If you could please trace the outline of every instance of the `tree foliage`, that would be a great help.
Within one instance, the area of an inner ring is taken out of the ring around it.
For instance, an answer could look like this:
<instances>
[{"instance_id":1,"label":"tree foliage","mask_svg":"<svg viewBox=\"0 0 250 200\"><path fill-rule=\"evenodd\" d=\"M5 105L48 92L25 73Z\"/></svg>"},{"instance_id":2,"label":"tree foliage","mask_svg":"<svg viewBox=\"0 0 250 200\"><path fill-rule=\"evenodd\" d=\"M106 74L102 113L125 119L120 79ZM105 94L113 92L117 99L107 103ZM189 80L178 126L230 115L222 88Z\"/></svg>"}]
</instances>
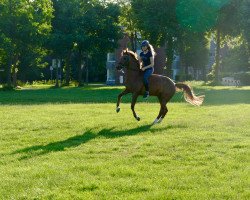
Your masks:
<instances>
[{"instance_id":1,"label":"tree foliage","mask_svg":"<svg viewBox=\"0 0 250 200\"><path fill-rule=\"evenodd\" d=\"M102 3L98 1L82 1L76 0L70 1L62 0L60 1L54 1L54 6L55 10L54 14L55 16L52 22L53 24L53 31L50 38L50 46L53 51L53 55L65 60L66 78L66 83L69 84L70 67L75 67L75 71L79 75L74 78L78 79L79 84L81 86L83 66L87 67L88 58L93 58L99 51L106 52L111 51L117 46L117 42L120 37L120 29L118 25L118 16L121 14L118 5L106 3ZM78 60L72 63L78 66L70 66L70 57ZM104 56L98 58L103 65L105 61Z\"/></svg>"},{"instance_id":2,"label":"tree foliage","mask_svg":"<svg viewBox=\"0 0 250 200\"><path fill-rule=\"evenodd\" d=\"M15 77L21 62L20 58L23 56L23 52L27 52L34 53L35 55L39 54L43 52L42 48L44 40L49 33L51 29L52 7L51 1L47 0L32 1L20 0L0 0L0 35L1 39L0 47L5 53L8 64L6 64L7 79L7 83L10 88L12 83L11 78L11 73ZM16 84L14 78L14 85ZM39 60L32 58L37 61Z\"/></svg>"},{"instance_id":3,"label":"tree foliage","mask_svg":"<svg viewBox=\"0 0 250 200\"><path fill-rule=\"evenodd\" d=\"M114 50L121 35L121 26L131 38L132 49L134 50L137 42L137 33L141 33L142 39L148 39L155 47L160 46L166 47L167 60L166 64L168 75L170 75L174 55L178 54L181 58L181 65L187 75L189 66L205 72L205 67L208 60L208 48L209 36L213 35L216 40L217 49L216 54L215 79L219 80L224 70L232 73L238 70L248 70L250 57L250 20L249 22L250 4L248 0L192 0L188 1L184 0L106 0L74 0L70 1L62 0L0 0L0 66L5 68L5 79L10 87L17 78L24 80L38 79L42 73L40 69L50 65L51 58L56 58L62 60L66 83L73 79L77 79L80 85L84 78L87 82L88 73L100 77L105 76L105 69L106 53ZM230 43L235 38L240 38L240 44L230 48L226 58L221 58L221 48L226 44Z\"/></svg>"}]
</instances>

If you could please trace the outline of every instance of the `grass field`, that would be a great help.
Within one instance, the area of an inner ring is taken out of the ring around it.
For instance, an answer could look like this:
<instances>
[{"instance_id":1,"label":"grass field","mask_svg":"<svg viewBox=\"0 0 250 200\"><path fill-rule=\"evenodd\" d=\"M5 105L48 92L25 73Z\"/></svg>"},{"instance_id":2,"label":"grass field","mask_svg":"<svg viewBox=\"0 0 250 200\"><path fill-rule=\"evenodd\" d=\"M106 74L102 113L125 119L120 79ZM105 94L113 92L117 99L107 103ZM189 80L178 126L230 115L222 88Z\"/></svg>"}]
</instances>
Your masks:
<instances>
[{"instance_id":1,"label":"grass field","mask_svg":"<svg viewBox=\"0 0 250 200\"><path fill-rule=\"evenodd\" d=\"M115 104L117 96L123 87L105 87L96 85L83 88L69 88L55 89L35 87L12 91L0 91L0 199L124 199L242 199L250 199L250 153L250 87L235 88L231 87L211 87L195 85L195 93L206 94L204 106L195 107L183 101L182 93L177 93L168 106L169 112L161 124L150 126L159 112L159 105L154 97L150 97L150 102L144 102L140 96L136 105L136 110L141 118L140 123L135 120L130 109L130 95L124 97L120 113L115 113Z\"/></svg>"}]
</instances>

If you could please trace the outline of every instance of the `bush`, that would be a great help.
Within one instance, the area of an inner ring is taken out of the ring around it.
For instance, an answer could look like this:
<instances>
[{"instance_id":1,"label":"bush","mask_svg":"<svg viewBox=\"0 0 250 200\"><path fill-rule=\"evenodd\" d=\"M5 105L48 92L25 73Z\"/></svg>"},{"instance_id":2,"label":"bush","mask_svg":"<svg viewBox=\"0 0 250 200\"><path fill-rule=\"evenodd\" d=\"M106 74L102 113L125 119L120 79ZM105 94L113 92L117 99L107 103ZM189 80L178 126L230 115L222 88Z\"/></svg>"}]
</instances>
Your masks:
<instances>
[{"instance_id":1,"label":"bush","mask_svg":"<svg viewBox=\"0 0 250 200\"><path fill-rule=\"evenodd\" d=\"M215 65L217 64L214 63L211 68L211 70L206 76L207 81L210 82L214 82L215 80Z\"/></svg>"},{"instance_id":2,"label":"bush","mask_svg":"<svg viewBox=\"0 0 250 200\"><path fill-rule=\"evenodd\" d=\"M250 71L248 72L242 72L236 73L235 72L234 77L236 80L240 80L242 85L250 85Z\"/></svg>"},{"instance_id":3,"label":"bush","mask_svg":"<svg viewBox=\"0 0 250 200\"><path fill-rule=\"evenodd\" d=\"M3 84L2 87L3 91L10 91L14 90L14 87L12 86L8 86L7 84Z\"/></svg>"},{"instance_id":4,"label":"bush","mask_svg":"<svg viewBox=\"0 0 250 200\"><path fill-rule=\"evenodd\" d=\"M26 85L27 84L21 81L22 80L17 80L17 86L21 86L22 87Z\"/></svg>"},{"instance_id":5,"label":"bush","mask_svg":"<svg viewBox=\"0 0 250 200\"><path fill-rule=\"evenodd\" d=\"M177 82L178 81L189 81L193 80L192 74L191 76L190 74L186 75L185 73L180 73L180 74L175 76Z\"/></svg>"}]
</instances>

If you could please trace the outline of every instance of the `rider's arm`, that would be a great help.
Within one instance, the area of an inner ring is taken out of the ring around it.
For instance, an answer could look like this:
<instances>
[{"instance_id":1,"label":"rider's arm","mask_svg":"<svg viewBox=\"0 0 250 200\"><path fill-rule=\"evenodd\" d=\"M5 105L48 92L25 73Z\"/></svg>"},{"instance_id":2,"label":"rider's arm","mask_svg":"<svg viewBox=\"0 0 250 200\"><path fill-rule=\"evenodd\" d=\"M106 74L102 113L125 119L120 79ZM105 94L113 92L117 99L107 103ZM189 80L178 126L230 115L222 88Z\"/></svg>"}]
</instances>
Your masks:
<instances>
[{"instance_id":1,"label":"rider's arm","mask_svg":"<svg viewBox=\"0 0 250 200\"><path fill-rule=\"evenodd\" d=\"M154 67L154 57L152 55L150 58L150 65L143 67L145 70L149 68Z\"/></svg>"},{"instance_id":2,"label":"rider's arm","mask_svg":"<svg viewBox=\"0 0 250 200\"><path fill-rule=\"evenodd\" d=\"M139 61L140 65L140 70L143 66L142 60L140 56L138 56Z\"/></svg>"}]
</instances>

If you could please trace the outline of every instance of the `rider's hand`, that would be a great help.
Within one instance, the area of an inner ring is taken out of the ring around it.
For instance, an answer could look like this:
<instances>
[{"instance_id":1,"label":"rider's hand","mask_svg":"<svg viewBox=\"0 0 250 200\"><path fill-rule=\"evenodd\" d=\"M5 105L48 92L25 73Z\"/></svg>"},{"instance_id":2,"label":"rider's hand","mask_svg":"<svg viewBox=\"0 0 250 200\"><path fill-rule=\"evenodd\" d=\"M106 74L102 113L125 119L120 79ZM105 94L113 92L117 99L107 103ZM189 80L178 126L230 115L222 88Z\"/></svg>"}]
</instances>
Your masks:
<instances>
[{"instance_id":1,"label":"rider's hand","mask_svg":"<svg viewBox=\"0 0 250 200\"><path fill-rule=\"evenodd\" d=\"M145 68L143 67L140 69L143 71L145 71Z\"/></svg>"}]
</instances>

